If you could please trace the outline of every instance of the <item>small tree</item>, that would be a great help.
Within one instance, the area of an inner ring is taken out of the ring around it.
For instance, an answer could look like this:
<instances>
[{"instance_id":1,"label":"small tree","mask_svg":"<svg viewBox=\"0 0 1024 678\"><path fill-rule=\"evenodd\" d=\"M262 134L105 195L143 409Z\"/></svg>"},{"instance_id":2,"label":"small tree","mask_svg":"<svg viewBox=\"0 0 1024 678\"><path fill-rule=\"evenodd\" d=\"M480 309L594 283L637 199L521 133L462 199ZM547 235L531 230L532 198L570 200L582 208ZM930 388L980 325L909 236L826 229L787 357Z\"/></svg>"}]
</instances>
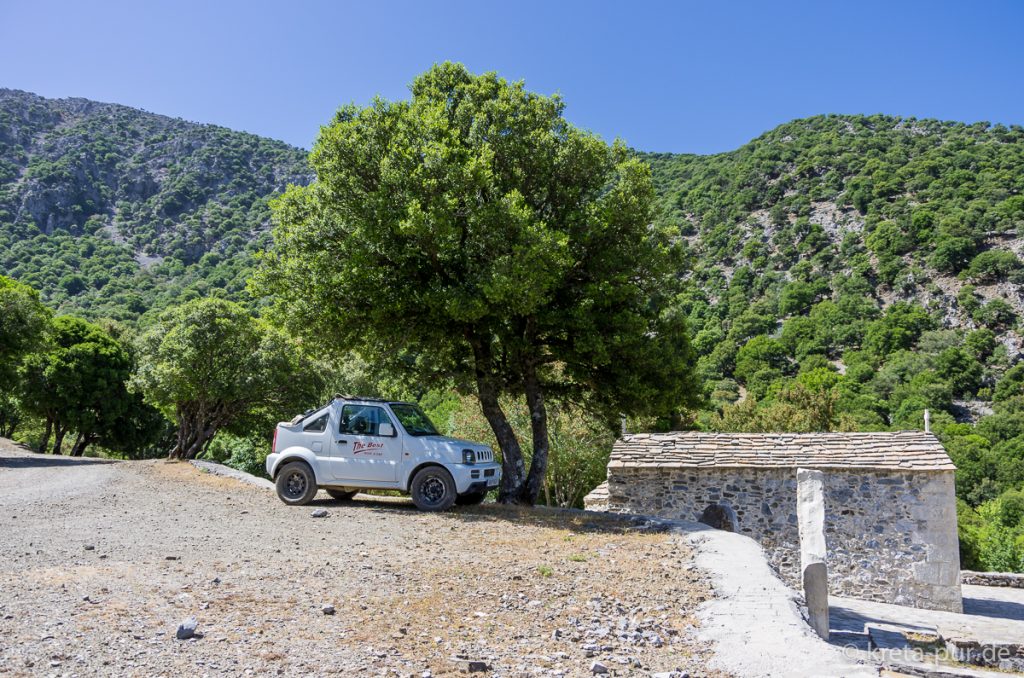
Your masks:
<instances>
[{"instance_id":1,"label":"small tree","mask_svg":"<svg viewBox=\"0 0 1024 678\"><path fill-rule=\"evenodd\" d=\"M503 466L502 501L534 503L544 483L549 448L546 397L583 402L609 419L618 413L671 415L695 401L698 391L691 370L693 360L683 316L673 308L681 262L665 235L652 227L654 195L649 168L628 153L566 123L560 98L536 95L491 73L476 77L458 64L444 63L414 80L411 100L393 103L378 99L368 108L344 107L321 133L310 158L319 180L309 187L293 187L275 204L275 245L256 281L256 290L276 296L278 315L307 340L340 352L357 348L371 363L410 369L427 385L455 384L460 390L474 391L501 449ZM530 413L533 453L528 472L521 444L500 404L503 393L524 398Z\"/></svg>"},{"instance_id":2,"label":"small tree","mask_svg":"<svg viewBox=\"0 0 1024 678\"><path fill-rule=\"evenodd\" d=\"M168 312L139 341L139 367L133 384L145 394L146 400L159 408L177 423L177 435L168 457L184 459L195 459L219 430L234 427L256 428L270 425L271 421L307 404L321 391L320 378L293 342L234 303L216 299L203 299L190 302Z\"/></svg>"},{"instance_id":3,"label":"small tree","mask_svg":"<svg viewBox=\"0 0 1024 678\"><path fill-rule=\"evenodd\" d=\"M78 318L63 315L52 320L43 349L26 357L21 370L23 408L45 419L44 433L39 450L45 452L52 434L54 438L52 453L60 454L66 433L76 430L79 434L71 454L81 456L88 445L105 433L124 412L130 400L126 385L131 373L131 357L125 347L98 326Z\"/></svg>"}]
</instances>

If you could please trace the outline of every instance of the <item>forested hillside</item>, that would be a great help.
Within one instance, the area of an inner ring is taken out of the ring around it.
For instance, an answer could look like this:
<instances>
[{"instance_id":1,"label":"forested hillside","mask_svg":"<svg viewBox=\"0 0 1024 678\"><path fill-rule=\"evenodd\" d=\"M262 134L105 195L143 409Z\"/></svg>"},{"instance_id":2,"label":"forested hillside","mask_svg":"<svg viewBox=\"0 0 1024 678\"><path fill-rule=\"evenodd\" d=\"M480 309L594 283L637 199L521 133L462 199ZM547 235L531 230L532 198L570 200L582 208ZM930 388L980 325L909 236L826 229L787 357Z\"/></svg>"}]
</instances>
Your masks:
<instances>
[{"instance_id":1,"label":"forested hillside","mask_svg":"<svg viewBox=\"0 0 1024 678\"><path fill-rule=\"evenodd\" d=\"M1024 128L877 116L820 116L784 124L735 151L712 156L641 154L653 169L661 220L687 249L689 262L679 273L692 282L683 298L707 400L690 424L720 430L796 430L921 428L925 408L957 465L965 564L990 569L1024 569L1024 364L1020 364L1024 308L1021 228L1024 224ZM253 266L252 254L269 244L269 199L290 184L310 181L304 151L247 134L84 100L49 100L22 92L0 90L0 273L33 286L50 308L95 319L111 318L145 329L167 305L197 297L222 296L252 305L244 286ZM435 412L452 413L451 421L477 416L441 394L431 393Z\"/></svg>"},{"instance_id":2,"label":"forested hillside","mask_svg":"<svg viewBox=\"0 0 1024 678\"><path fill-rule=\"evenodd\" d=\"M150 308L164 308L173 301L216 293L238 298L251 266L251 252L265 245L269 214L266 201L289 183L309 182L305 152L278 142L209 125L200 125L122 106L79 99L47 99L24 92L0 89L0 271L42 291L47 302L58 309L131 321Z\"/></svg>"},{"instance_id":3,"label":"forested hillside","mask_svg":"<svg viewBox=\"0 0 1024 678\"><path fill-rule=\"evenodd\" d=\"M691 251L693 285L685 304L710 402L697 419L704 427L732 430L789 430L921 428L925 408L959 468L957 478L966 565L1001 569L1024 568L1024 367L1021 363L1021 228L1024 224L1024 129L875 116L822 116L784 124L734 152L713 156L648 155L659 190L662 221L677 228Z\"/></svg>"}]
</instances>

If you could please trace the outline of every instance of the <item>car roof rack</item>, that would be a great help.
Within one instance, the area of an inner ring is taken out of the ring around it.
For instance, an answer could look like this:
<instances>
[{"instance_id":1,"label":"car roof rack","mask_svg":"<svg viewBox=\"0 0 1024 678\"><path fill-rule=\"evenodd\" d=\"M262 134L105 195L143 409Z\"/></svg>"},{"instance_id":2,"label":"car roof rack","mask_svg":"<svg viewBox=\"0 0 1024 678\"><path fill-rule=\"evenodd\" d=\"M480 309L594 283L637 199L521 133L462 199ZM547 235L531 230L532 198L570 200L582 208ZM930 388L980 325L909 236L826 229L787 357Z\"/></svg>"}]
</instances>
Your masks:
<instances>
[{"instance_id":1,"label":"car roof rack","mask_svg":"<svg viewBox=\"0 0 1024 678\"><path fill-rule=\"evenodd\" d=\"M383 403L398 402L376 397L368 397L352 395L348 394L336 393L331 401L340 399L343 400L353 400L369 402L379 402Z\"/></svg>"}]
</instances>

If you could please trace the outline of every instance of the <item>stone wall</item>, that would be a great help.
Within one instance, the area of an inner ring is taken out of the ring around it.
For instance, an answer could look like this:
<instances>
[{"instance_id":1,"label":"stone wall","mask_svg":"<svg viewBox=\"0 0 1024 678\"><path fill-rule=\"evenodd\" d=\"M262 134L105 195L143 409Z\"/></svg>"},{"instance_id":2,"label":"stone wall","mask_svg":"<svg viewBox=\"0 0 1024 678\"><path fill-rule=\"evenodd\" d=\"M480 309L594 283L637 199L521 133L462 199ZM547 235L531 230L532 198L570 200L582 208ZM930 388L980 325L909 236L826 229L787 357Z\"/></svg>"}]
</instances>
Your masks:
<instances>
[{"instance_id":1,"label":"stone wall","mask_svg":"<svg viewBox=\"0 0 1024 678\"><path fill-rule=\"evenodd\" d=\"M829 585L831 594L933 609L961 611L956 512L952 472L843 471L825 470L825 523ZM725 514L735 521L735 530L760 542L780 576L795 589L800 587L800 556L796 509L796 469L786 468L749 468L609 467L608 510L698 521L709 505L726 506Z\"/></svg>"},{"instance_id":2,"label":"stone wall","mask_svg":"<svg viewBox=\"0 0 1024 678\"><path fill-rule=\"evenodd\" d=\"M961 571L961 583L964 584L995 587L1004 587L1024 589L1024 574L999 572L987 572Z\"/></svg>"}]
</instances>

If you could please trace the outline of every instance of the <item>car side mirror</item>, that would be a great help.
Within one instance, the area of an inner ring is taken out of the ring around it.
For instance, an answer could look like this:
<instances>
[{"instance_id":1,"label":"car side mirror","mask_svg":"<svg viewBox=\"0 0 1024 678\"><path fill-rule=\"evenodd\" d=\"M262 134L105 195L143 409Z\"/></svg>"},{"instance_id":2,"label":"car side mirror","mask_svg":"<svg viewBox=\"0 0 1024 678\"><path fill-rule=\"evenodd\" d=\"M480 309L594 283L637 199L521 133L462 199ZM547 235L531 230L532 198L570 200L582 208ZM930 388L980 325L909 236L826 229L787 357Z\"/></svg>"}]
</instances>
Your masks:
<instances>
[{"instance_id":1,"label":"car side mirror","mask_svg":"<svg viewBox=\"0 0 1024 678\"><path fill-rule=\"evenodd\" d=\"M395 436L395 429L393 425L389 423L380 423L378 428L378 432L380 436L389 437Z\"/></svg>"}]
</instances>

